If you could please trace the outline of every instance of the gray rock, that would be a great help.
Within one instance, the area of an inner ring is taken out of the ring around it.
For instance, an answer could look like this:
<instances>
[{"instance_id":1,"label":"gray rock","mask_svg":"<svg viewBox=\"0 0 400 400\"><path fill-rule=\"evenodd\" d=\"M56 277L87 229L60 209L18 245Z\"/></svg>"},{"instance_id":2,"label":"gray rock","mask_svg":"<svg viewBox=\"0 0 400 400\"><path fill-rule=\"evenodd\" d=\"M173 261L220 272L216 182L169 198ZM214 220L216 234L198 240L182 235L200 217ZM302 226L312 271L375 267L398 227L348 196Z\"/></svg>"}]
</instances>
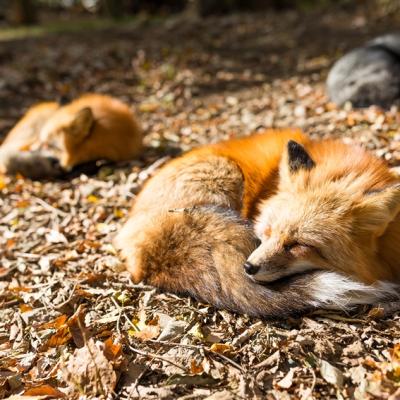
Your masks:
<instances>
[{"instance_id":1,"label":"gray rock","mask_svg":"<svg viewBox=\"0 0 400 400\"><path fill-rule=\"evenodd\" d=\"M389 34L377 38L369 42L364 46L351 51L338 60L333 66L327 78L327 88L330 99L334 102L341 105L349 100L356 107L366 107L374 104L384 107L388 107L396 100L400 98L400 34Z\"/></svg>"},{"instance_id":2,"label":"gray rock","mask_svg":"<svg viewBox=\"0 0 400 400\"><path fill-rule=\"evenodd\" d=\"M400 57L400 34L395 33L393 34L388 34L381 36L378 37L368 42L367 42L366 46L370 46L379 45L384 47L388 50L394 52L397 57Z\"/></svg>"}]
</instances>

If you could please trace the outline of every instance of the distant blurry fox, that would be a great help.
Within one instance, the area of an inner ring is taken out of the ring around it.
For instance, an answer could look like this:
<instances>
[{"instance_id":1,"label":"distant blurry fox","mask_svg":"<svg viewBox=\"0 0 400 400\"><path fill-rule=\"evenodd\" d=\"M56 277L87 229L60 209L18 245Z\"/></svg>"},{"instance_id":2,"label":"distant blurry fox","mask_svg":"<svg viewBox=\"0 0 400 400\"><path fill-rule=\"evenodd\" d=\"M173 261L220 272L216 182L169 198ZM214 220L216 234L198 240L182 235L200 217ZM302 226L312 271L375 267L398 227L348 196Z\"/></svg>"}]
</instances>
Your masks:
<instances>
[{"instance_id":1,"label":"distant blurry fox","mask_svg":"<svg viewBox=\"0 0 400 400\"><path fill-rule=\"evenodd\" d=\"M9 133L0 148L0 171L12 174L19 173L32 178L55 177L82 163L103 159L114 161L128 160L138 156L142 147L142 131L135 117L127 105L117 99L107 96L95 94L87 94L73 101L69 104L62 106L55 102L45 102L32 107Z\"/></svg>"},{"instance_id":2,"label":"distant blurry fox","mask_svg":"<svg viewBox=\"0 0 400 400\"><path fill-rule=\"evenodd\" d=\"M397 216L400 206L400 185L382 162L359 148L332 141L313 142L297 130L269 131L269 132L207 146L192 151L169 163L150 179L135 200L129 219L115 239L115 245L120 250L135 281L141 280L170 291L185 293L220 307L259 316L280 316L317 307L345 308L358 304L370 303L396 296L400 274L400 222ZM256 221L255 228L257 235L253 233L252 221Z\"/></svg>"}]
</instances>

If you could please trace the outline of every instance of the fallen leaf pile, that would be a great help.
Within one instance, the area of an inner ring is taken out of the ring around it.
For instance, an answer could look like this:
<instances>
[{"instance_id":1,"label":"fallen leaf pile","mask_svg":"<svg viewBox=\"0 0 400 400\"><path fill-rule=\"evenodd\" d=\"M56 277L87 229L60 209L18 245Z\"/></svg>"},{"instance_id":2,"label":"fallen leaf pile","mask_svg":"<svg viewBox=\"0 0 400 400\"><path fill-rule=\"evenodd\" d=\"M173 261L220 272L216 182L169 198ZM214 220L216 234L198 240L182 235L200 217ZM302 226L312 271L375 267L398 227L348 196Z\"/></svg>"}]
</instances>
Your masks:
<instances>
[{"instance_id":1,"label":"fallen leaf pile","mask_svg":"<svg viewBox=\"0 0 400 400\"><path fill-rule=\"evenodd\" d=\"M365 17L363 9L333 11L242 14L192 20L178 15L164 19L143 19L112 29L63 34L0 42L0 130L4 135L31 103L45 99L72 98L85 90L111 94L131 103L147 131L146 149L139 160L114 166L104 165L92 176L82 174L68 181L33 182L22 177L0 177L0 398L18 399L79 398L160 399L331 399L400 399L400 316L398 303L354 310L351 314L320 310L310 315L277 321L262 321L212 308L186 297L156 291L153 287L132 284L110 242L125 219L131 202L147 178L180 150L269 127L299 126L314 137L333 136L361 144L388 161L395 170L400 168L400 113L397 105L386 111L373 107L366 109L338 108L329 102L324 91L324 79L333 60L345 51L386 30L395 30L397 21L391 17L381 20Z\"/></svg>"}]
</instances>

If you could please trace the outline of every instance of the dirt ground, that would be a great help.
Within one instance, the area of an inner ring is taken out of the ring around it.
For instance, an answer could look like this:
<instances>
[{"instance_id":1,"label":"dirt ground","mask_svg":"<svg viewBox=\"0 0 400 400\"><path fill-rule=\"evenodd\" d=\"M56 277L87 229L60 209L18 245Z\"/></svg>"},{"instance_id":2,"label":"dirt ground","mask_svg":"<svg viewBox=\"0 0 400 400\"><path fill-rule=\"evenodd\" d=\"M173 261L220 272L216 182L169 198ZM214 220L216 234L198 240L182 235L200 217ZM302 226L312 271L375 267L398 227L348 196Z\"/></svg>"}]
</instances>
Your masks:
<instances>
[{"instance_id":1,"label":"dirt ground","mask_svg":"<svg viewBox=\"0 0 400 400\"><path fill-rule=\"evenodd\" d=\"M30 105L41 100L68 98L90 91L111 94L131 103L146 130L146 150L140 160L115 166L104 165L93 175L78 175L70 181L34 182L18 177L0 177L0 398L23 393L38 398L54 398L187 399L392 399L400 399L400 315L395 304L355 310L351 314L320 310L306 316L276 321L263 321L215 309L207 305L130 282L111 244L112 237L124 221L133 198L147 178L169 157L196 145L245 134L268 127L298 126L314 137L333 136L364 145L400 169L400 115L396 106L386 111L373 107L364 110L338 109L326 98L324 81L333 59L378 34L395 30L396 20L365 17L362 11L347 12L335 10L329 12L235 15L198 20L173 17L166 19L142 19L111 28L0 41L0 132L4 135Z\"/></svg>"}]
</instances>

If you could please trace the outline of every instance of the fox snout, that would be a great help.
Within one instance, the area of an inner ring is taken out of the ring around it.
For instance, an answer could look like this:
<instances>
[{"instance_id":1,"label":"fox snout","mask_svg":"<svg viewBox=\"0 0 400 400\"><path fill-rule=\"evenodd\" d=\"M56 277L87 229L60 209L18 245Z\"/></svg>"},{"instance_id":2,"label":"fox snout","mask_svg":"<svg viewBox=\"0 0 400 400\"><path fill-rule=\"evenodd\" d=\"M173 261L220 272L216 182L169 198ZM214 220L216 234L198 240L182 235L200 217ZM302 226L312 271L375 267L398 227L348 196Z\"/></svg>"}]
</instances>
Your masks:
<instances>
[{"instance_id":1,"label":"fox snout","mask_svg":"<svg viewBox=\"0 0 400 400\"><path fill-rule=\"evenodd\" d=\"M289 252L284 250L282 251L272 251L266 244L261 244L257 249L253 251L243 266L245 272L253 281L270 283L285 277L300 273L308 272L320 268L310 260L305 258L298 258Z\"/></svg>"},{"instance_id":2,"label":"fox snout","mask_svg":"<svg viewBox=\"0 0 400 400\"><path fill-rule=\"evenodd\" d=\"M278 266L271 263L264 263L261 265L254 264L248 261L246 261L244 265L244 269L246 274L253 280L261 282L272 282L290 274L286 273L289 271L283 266Z\"/></svg>"},{"instance_id":3,"label":"fox snout","mask_svg":"<svg viewBox=\"0 0 400 400\"><path fill-rule=\"evenodd\" d=\"M243 267L246 274L254 281L269 283L291 275L315 269L315 267L309 260L302 257L296 257L293 250L285 249L285 247L278 246L277 243L272 243L264 242L251 253ZM298 251L302 251L301 247Z\"/></svg>"},{"instance_id":4,"label":"fox snout","mask_svg":"<svg viewBox=\"0 0 400 400\"><path fill-rule=\"evenodd\" d=\"M266 243L261 243L250 255L244 265L244 272L253 280L267 282L273 281L279 279L284 271L288 260L279 253L281 252L273 251Z\"/></svg>"}]
</instances>

